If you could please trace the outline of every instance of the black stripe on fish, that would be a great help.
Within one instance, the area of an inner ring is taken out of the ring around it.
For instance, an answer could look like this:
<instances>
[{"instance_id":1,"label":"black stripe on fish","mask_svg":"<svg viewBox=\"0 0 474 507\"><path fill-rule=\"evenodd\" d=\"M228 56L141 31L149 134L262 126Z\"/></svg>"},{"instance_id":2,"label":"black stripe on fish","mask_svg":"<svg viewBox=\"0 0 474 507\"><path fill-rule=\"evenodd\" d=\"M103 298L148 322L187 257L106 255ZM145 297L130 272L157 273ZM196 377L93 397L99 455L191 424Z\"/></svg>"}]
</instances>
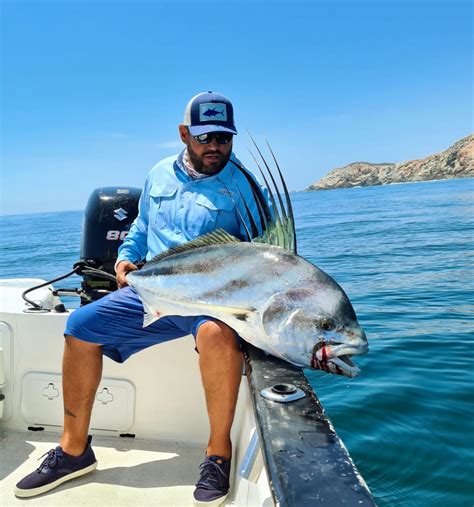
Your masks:
<instances>
[{"instance_id":1,"label":"black stripe on fish","mask_svg":"<svg viewBox=\"0 0 474 507\"><path fill-rule=\"evenodd\" d=\"M176 265L170 264L151 266L150 269L152 269L151 273L143 271L144 275L149 274L155 276L165 276L187 274L198 274L207 273L217 267L215 262L211 263L197 261L192 263ZM144 266L148 268L148 265Z\"/></svg>"},{"instance_id":2,"label":"black stripe on fish","mask_svg":"<svg viewBox=\"0 0 474 507\"><path fill-rule=\"evenodd\" d=\"M292 265L297 265L301 262L301 258L288 252L285 256L285 254L281 255L285 262Z\"/></svg>"},{"instance_id":3,"label":"black stripe on fish","mask_svg":"<svg viewBox=\"0 0 474 507\"><path fill-rule=\"evenodd\" d=\"M237 290L246 288L252 285L252 282L245 279L233 279L228 282L223 286L218 288L218 289L206 292L199 295L199 298L204 300L209 299L215 298L220 295Z\"/></svg>"},{"instance_id":4,"label":"black stripe on fish","mask_svg":"<svg viewBox=\"0 0 474 507\"><path fill-rule=\"evenodd\" d=\"M244 322L248 320L249 314L250 313L235 313L234 315L237 320L244 321Z\"/></svg>"}]
</instances>

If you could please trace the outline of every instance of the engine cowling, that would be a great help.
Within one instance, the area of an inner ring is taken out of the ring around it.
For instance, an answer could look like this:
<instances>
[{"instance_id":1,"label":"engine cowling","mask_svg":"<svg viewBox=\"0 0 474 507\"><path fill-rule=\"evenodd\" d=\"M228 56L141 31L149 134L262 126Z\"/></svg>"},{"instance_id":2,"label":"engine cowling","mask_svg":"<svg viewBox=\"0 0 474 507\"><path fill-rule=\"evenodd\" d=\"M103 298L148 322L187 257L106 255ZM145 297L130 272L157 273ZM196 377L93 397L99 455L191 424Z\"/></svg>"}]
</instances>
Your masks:
<instances>
[{"instance_id":1,"label":"engine cowling","mask_svg":"<svg viewBox=\"0 0 474 507\"><path fill-rule=\"evenodd\" d=\"M127 235L134 220L138 213L138 204L141 193L141 189L133 187L102 187L94 190L88 200L84 213L80 254L80 262L87 266L102 270L114 275L114 265L116 261L118 249ZM117 289L115 282L89 274L83 274L82 288L86 296L81 298L81 305L96 300Z\"/></svg>"}]
</instances>

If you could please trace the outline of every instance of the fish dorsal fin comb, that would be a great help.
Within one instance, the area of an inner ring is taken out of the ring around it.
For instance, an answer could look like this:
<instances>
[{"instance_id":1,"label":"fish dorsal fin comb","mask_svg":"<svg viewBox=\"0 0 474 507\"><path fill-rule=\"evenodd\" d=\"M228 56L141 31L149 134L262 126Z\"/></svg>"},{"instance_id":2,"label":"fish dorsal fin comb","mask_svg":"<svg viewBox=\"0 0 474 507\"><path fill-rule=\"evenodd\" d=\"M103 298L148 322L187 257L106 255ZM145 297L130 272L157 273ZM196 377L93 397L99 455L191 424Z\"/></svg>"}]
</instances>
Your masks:
<instances>
[{"instance_id":1,"label":"fish dorsal fin comb","mask_svg":"<svg viewBox=\"0 0 474 507\"><path fill-rule=\"evenodd\" d=\"M263 178L272 206L273 217L267 220L263 232L260 237L254 239L255 242L265 243L281 247L297 255L297 251L294 216L291 201L287 186L277 160L272 149L267 141L267 144L271 154L282 185L286 202L286 206L270 166L251 134L247 132L258 153L263 164L263 167L250 150L249 150ZM264 167L269 178L265 177Z\"/></svg>"},{"instance_id":2,"label":"fish dorsal fin comb","mask_svg":"<svg viewBox=\"0 0 474 507\"><path fill-rule=\"evenodd\" d=\"M198 248L215 245L233 243L240 243L241 241L222 229L218 229L194 239L181 245L169 249L159 254L146 263L148 265L153 264L173 255Z\"/></svg>"}]
</instances>

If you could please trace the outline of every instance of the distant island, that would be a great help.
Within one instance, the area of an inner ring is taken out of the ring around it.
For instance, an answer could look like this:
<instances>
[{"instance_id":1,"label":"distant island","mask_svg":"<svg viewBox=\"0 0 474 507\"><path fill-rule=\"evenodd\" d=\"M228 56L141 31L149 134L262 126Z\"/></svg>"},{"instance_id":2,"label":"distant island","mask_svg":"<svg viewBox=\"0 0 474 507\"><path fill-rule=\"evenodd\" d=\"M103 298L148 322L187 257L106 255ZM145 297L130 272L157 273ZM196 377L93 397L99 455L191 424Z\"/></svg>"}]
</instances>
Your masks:
<instances>
[{"instance_id":1,"label":"distant island","mask_svg":"<svg viewBox=\"0 0 474 507\"><path fill-rule=\"evenodd\" d=\"M409 161L401 163L381 163L355 162L333 170L320 180L306 188L307 191L370 186L407 182L414 182L458 178L474 177L474 133L460 140L444 151L429 156L423 159Z\"/></svg>"}]
</instances>

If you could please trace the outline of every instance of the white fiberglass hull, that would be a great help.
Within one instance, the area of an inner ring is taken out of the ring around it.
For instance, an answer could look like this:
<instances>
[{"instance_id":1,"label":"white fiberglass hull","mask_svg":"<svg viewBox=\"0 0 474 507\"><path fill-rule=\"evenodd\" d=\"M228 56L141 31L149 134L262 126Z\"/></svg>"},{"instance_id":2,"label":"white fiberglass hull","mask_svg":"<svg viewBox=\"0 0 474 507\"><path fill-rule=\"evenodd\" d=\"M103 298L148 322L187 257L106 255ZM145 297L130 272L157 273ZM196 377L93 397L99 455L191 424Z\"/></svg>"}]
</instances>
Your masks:
<instances>
[{"instance_id":1,"label":"white fiberglass hull","mask_svg":"<svg viewBox=\"0 0 474 507\"><path fill-rule=\"evenodd\" d=\"M187 337L144 350L121 365L105 358L102 382L98 389L91 422L91 432L94 436L93 445L99 464L96 471L67 483L33 500L36 505L192 505L192 494L208 439L208 421L193 337ZM40 282L25 280L0 280L0 393L4 396L0 410L0 492L0 504L7 506L22 503L13 495L13 487L21 478L39 465L38 458L57 444L61 430L63 409L62 403L61 364L65 323L69 312L25 313L26 305L20 296L24 289ZM272 505L271 494L261 458L247 474L248 480L239 475L239 469L255 428L247 380L243 377L232 435L234 446L231 493L226 501L226 505ZM31 298L53 308L55 302L46 288L31 293Z\"/></svg>"}]
</instances>

